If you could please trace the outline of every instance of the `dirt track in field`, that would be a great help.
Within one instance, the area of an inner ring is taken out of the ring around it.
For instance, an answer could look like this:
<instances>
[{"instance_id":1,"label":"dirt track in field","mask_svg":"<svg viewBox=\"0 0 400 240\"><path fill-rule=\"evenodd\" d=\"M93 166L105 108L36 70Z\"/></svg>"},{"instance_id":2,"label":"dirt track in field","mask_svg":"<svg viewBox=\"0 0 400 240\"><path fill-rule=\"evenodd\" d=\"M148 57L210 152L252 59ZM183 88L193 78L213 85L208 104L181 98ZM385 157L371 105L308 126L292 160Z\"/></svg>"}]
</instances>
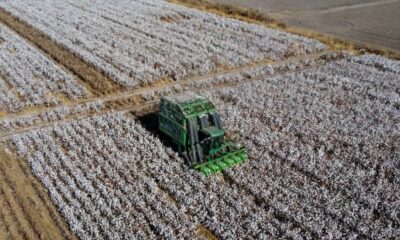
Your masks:
<instances>
[{"instance_id":1,"label":"dirt track in field","mask_svg":"<svg viewBox=\"0 0 400 240\"><path fill-rule=\"evenodd\" d=\"M46 53L50 57L61 65L65 67L77 77L88 89L91 92L95 95L99 96L118 91L121 87L105 76L94 67L84 61L62 46L54 42L47 36L31 26L12 15L4 9L0 8L0 21L4 23L9 27L15 31L21 36L32 43L38 48Z\"/></svg>"},{"instance_id":2,"label":"dirt track in field","mask_svg":"<svg viewBox=\"0 0 400 240\"><path fill-rule=\"evenodd\" d=\"M0 141L3 141L16 134L20 134L29 131L58 124L62 124L71 121L82 118L86 118L95 115L100 115L105 114L111 111L130 112L136 116L140 116L147 113L156 111L156 109L158 102L158 97L152 100L147 100L143 99L142 95L148 93L154 93L172 88L173 86L177 84L189 91L198 92L205 90L205 87L191 87L190 85L194 82L229 73L234 73L255 67L267 65L273 63L266 63L262 64L257 64L253 66L243 67L236 69L232 69L228 71L223 71L219 73L206 75L198 77L161 85L157 87L144 87L139 89L118 94L111 94L101 97L95 97L63 105L71 107L84 103L93 102L103 100L106 107L101 111L97 113L92 113L76 115L72 115L59 121L53 121L49 122L37 123L31 126L19 128L9 132L0 132ZM331 53L330 51L323 51L323 52L296 57L289 58L284 60L273 62L275 64L283 64L294 63L306 59L313 60L324 59L324 55ZM35 113L42 113L59 108L59 106L53 107L43 108L36 111L31 111L19 113L15 115L7 115L3 117L0 117L0 120L8 119L10 121L16 121L20 118L28 117ZM234 83L219 83L213 84L211 89L207 86L208 91L214 91L222 88L231 87L237 87L246 83L263 80L265 77L263 76L259 78L247 79ZM291 70L279 71L269 77L286 73L293 73L321 66L320 64L314 66ZM324 64L328 63L332 60L324 60Z\"/></svg>"},{"instance_id":3,"label":"dirt track in field","mask_svg":"<svg viewBox=\"0 0 400 240\"><path fill-rule=\"evenodd\" d=\"M31 173L29 168L25 162L17 158L3 148L0 148L0 239L76 239L70 232L65 222L56 209L50 199L47 193L39 182Z\"/></svg>"}]
</instances>

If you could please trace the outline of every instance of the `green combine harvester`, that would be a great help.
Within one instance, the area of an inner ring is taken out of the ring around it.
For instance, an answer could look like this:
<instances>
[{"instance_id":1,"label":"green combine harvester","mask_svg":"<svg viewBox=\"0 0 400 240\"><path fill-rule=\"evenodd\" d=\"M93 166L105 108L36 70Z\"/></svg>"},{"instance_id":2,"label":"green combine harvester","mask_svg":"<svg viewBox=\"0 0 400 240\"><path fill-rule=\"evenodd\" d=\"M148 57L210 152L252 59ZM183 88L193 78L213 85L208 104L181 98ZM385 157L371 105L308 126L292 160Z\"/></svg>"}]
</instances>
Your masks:
<instances>
[{"instance_id":1,"label":"green combine harvester","mask_svg":"<svg viewBox=\"0 0 400 240\"><path fill-rule=\"evenodd\" d=\"M238 144L231 140L227 140L222 125L221 119L214 106L208 99L190 92L182 95L162 97L160 103L160 111L158 115L159 121L159 129L171 139L177 149L188 165L200 171L207 176L213 173L221 172L223 170L245 161L248 159L246 148Z\"/></svg>"}]
</instances>

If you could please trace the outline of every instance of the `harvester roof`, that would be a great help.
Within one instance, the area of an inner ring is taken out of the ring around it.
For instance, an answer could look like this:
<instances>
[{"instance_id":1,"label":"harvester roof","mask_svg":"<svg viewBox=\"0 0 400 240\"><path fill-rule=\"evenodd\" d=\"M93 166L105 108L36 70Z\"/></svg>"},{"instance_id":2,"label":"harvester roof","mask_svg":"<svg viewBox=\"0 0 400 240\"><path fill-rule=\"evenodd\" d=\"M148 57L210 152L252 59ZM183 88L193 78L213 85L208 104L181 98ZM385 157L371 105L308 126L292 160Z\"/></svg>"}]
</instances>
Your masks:
<instances>
[{"instance_id":1,"label":"harvester roof","mask_svg":"<svg viewBox=\"0 0 400 240\"><path fill-rule=\"evenodd\" d=\"M183 114L188 118L215 111L215 108L213 104L206 98L192 92L186 92L186 93L174 96L169 96L163 97L163 100L166 101L180 109Z\"/></svg>"},{"instance_id":2,"label":"harvester roof","mask_svg":"<svg viewBox=\"0 0 400 240\"><path fill-rule=\"evenodd\" d=\"M208 136L212 137L212 138L224 136L224 132L223 130L218 128L215 126L210 126L201 130L203 132Z\"/></svg>"}]
</instances>

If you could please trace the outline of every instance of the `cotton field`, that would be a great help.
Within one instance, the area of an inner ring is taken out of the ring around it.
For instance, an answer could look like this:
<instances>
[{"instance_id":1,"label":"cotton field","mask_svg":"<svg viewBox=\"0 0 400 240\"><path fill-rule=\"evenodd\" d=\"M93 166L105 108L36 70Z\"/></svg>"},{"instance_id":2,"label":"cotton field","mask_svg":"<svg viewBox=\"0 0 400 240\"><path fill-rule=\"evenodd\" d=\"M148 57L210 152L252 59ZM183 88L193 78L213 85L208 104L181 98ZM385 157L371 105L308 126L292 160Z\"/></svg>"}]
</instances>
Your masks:
<instances>
[{"instance_id":1,"label":"cotton field","mask_svg":"<svg viewBox=\"0 0 400 240\"><path fill-rule=\"evenodd\" d=\"M196 238L195 231L197 225L202 224L226 239L249 236L264 238L277 231L278 224L274 221L269 222L270 213L255 205L253 196L245 196L243 191L236 186L221 182L216 179L207 179L195 171L188 169L175 153L165 147L133 120L120 114L110 114L105 116L77 121L56 127L46 128L15 136L12 140L20 156L28 160L34 173L38 176L49 191L54 202L66 218L72 229L82 239L114 238L119 239L134 238L152 238L156 236L167 238ZM295 227L288 226L287 232L294 235L298 234ZM240 219L244 225L234 223Z\"/></svg>"},{"instance_id":2,"label":"cotton field","mask_svg":"<svg viewBox=\"0 0 400 240\"><path fill-rule=\"evenodd\" d=\"M362 236L370 236L375 239L386 239L398 237L400 233L399 158L400 154L399 95L392 90L400 87L398 62L371 55L359 57L352 57L329 64L321 68L284 75L245 85L239 89L221 90L211 96L219 102L221 111L227 122L226 126L247 142L256 161L252 161L244 167L230 171L229 176L273 208L282 209L284 215L302 225L318 236L338 238Z\"/></svg>"},{"instance_id":3,"label":"cotton field","mask_svg":"<svg viewBox=\"0 0 400 240\"><path fill-rule=\"evenodd\" d=\"M9 132L16 131L20 129L27 128L38 125L43 124L48 124L67 119L73 117L85 116L97 113L105 109L104 103L100 101L95 101L71 106L67 106L55 107L54 109L42 112L34 113L24 116L16 116L12 118L7 118L0 120L0 131Z\"/></svg>"},{"instance_id":4,"label":"cotton field","mask_svg":"<svg viewBox=\"0 0 400 240\"><path fill-rule=\"evenodd\" d=\"M220 67L233 67L267 59L281 59L288 56L317 52L325 49L324 45L316 41L275 30L269 29L256 25L225 18L175 5L160 0L142 1L78 1L74 0L56 1L34 1L14 0L0 2L0 6L4 8L48 35L55 41L65 46L71 51L96 67L114 81L124 86L131 88L165 79L177 80L190 76L209 73Z\"/></svg>"},{"instance_id":5,"label":"cotton field","mask_svg":"<svg viewBox=\"0 0 400 240\"><path fill-rule=\"evenodd\" d=\"M399 87L398 74L399 63L373 55L357 56L350 55L325 65L243 84L243 86L202 93L213 99L222 114L226 128L249 147L250 161L227 171L220 176L206 177L188 168L175 152L165 146L151 133L146 130L130 115L112 113L43 128L16 135L9 141L22 159L27 159L34 173L49 191L52 199L74 232L82 239L121 238L183 238L192 239L201 238L197 230L202 225L220 239L240 239L248 237L255 239L288 238L327 239L356 238L390 239L399 236L399 188L400 174L398 166L399 123L398 98L389 90Z\"/></svg>"},{"instance_id":6,"label":"cotton field","mask_svg":"<svg viewBox=\"0 0 400 240\"><path fill-rule=\"evenodd\" d=\"M0 239L400 239L400 61L358 51L337 50L316 40L158 0L85 1L71 0L53 1L2 0L0 7ZM194 92L211 99L221 116L226 134L248 148L248 161L207 177L189 166L171 147L170 140L158 130L157 112L160 96Z\"/></svg>"},{"instance_id":7,"label":"cotton field","mask_svg":"<svg viewBox=\"0 0 400 240\"><path fill-rule=\"evenodd\" d=\"M59 95L64 95L66 98L75 99L88 95L86 89L70 74L66 72L55 63L48 59L43 54L2 24L0 24L0 111L15 112L23 108L34 106L43 106L54 105L60 103Z\"/></svg>"}]
</instances>

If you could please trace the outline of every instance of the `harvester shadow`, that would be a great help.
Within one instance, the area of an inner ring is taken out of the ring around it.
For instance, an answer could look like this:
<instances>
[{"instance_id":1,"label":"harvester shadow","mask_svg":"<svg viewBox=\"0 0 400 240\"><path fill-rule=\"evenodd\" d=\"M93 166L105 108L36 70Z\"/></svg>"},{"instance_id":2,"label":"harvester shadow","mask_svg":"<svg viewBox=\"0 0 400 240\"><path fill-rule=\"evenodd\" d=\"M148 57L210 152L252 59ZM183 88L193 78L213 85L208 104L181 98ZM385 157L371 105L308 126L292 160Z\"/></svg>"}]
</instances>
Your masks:
<instances>
[{"instance_id":1,"label":"harvester shadow","mask_svg":"<svg viewBox=\"0 0 400 240\"><path fill-rule=\"evenodd\" d=\"M178 153L178 149L176 145L171 141L171 139L166 136L166 135L159 131L158 126L158 117L156 112L151 112L153 113L148 113L144 115L140 116L137 117L137 121L141 124L141 126L151 133L154 137L158 138L164 146L172 149L176 152Z\"/></svg>"}]
</instances>

